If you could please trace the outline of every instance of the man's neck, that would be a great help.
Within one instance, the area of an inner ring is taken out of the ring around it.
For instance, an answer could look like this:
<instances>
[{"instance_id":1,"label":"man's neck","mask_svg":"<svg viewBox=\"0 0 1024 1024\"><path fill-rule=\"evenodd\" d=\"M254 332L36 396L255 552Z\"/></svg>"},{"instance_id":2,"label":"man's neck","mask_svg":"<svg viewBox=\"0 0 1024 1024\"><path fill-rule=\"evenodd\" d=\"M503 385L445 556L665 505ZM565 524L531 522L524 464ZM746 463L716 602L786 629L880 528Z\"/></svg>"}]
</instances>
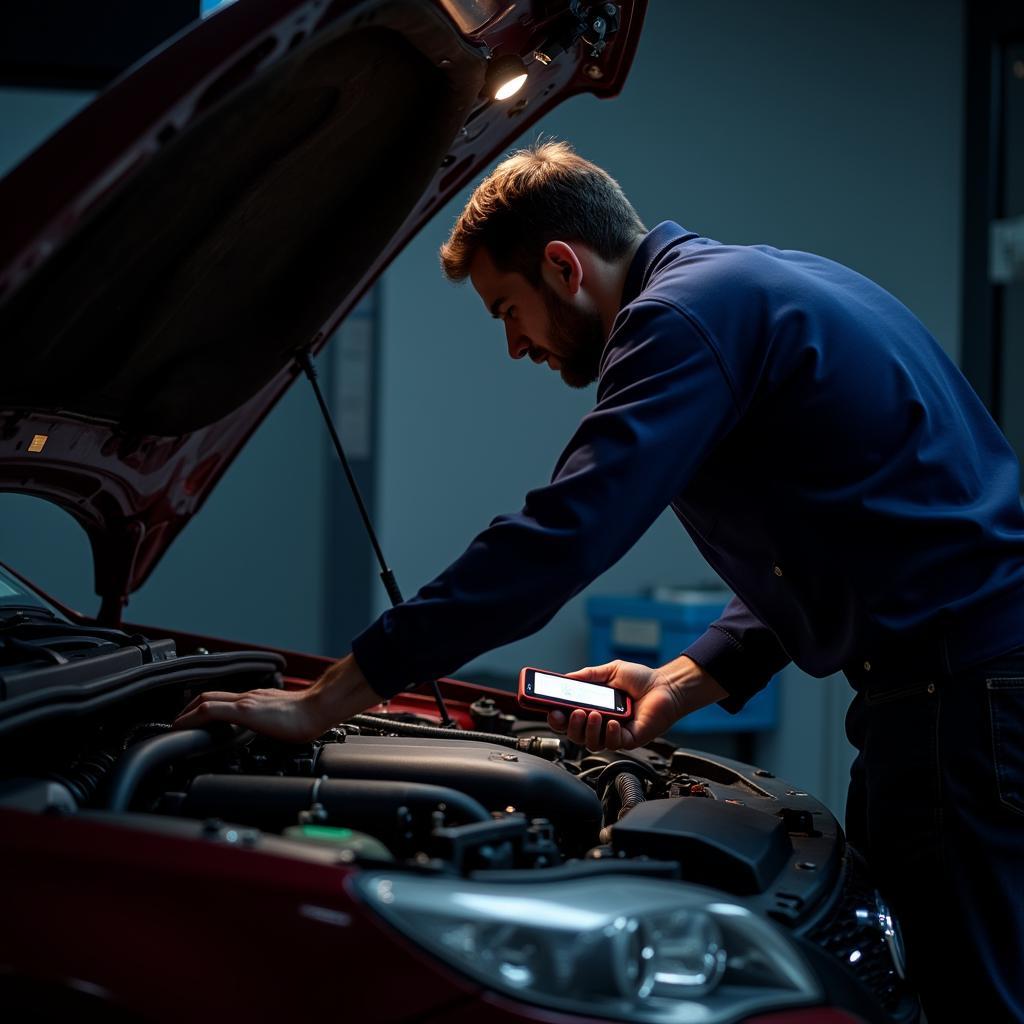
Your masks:
<instances>
[{"instance_id":1,"label":"man's neck","mask_svg":"<svg viewBox=\"0 0 1024 1024\"><path fill-rule=\"evenodd\" d=\"M645 236L641 234L637 236L626 252L616 260L606 263L602 261L599 270L599 286L593 290L594 301L603 326L605 337L609 337L616 317L622 305L622 296L630 267L635 256Z\"/></svg>"}]
</instances>

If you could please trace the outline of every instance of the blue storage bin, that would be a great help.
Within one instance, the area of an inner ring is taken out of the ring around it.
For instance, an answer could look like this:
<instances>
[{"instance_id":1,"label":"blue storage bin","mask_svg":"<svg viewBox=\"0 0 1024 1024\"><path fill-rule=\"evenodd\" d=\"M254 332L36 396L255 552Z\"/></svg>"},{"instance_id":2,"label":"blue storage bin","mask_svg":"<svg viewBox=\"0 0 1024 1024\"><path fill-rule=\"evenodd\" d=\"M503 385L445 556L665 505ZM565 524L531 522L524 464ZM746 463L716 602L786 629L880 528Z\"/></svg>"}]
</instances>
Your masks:
<instances>
[{"instance_id":1,"label":"blue storage bin","mask_svg":"<svg viewBox=\"0 0 1024 1024\"><path fill-rule=\"evenodd\" d=\"M598 596L588 599L590 665L598 665L614 660L626 660L657 667L677 657L720 615L730 596L727 592L688 591L681 594L682 600L662 601L638 597ZM777 727L778 711L776 686L770 685L752 698L739 713L731 714L714 704L685 716L666 735L762 731Z\"/></svg>"}]
</instances>

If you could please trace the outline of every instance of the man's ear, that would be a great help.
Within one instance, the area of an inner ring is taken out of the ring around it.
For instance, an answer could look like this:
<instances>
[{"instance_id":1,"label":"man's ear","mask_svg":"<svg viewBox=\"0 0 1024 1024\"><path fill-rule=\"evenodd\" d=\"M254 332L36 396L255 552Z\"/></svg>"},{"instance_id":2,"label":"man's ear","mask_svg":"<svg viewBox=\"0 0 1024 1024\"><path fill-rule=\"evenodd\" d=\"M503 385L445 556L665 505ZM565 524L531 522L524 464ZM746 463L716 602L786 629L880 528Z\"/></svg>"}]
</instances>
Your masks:
<instances>
[{"instance_id":1,"label":"man's ear","mask_svg":"<svg viewBox=\"0 0 1024 1024\"><path fill-rule=\"evenodd\" d=\"M547 243L544 249L541 269L543 277L550 287L568 298L577 294L583 282L583 267L577 254L571 245L562 241L554 240Z\"/></svg>"}]
</instances>

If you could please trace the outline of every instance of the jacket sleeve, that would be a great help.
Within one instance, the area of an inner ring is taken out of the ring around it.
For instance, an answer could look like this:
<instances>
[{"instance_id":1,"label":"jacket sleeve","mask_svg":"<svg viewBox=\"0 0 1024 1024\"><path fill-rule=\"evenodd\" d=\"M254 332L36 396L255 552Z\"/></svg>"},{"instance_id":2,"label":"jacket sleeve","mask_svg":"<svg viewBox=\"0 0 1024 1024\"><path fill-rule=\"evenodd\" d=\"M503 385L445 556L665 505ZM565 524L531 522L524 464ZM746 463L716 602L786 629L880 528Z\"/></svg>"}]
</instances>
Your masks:
<instances>
[{"instance_id":1,"label":"jacket sleeve","mask_svg":"<svg viewBox=\"0 0 1024 1024\"><path fill-rule=\"evenodd\" d=\"M389 610L353 641L353 653L370 684L381 696L450 673L477 655L541 629L564 603L625 554L683 488L705 456L731 429L740 415L742 401L710 335L680 309L660 302L637 302L621 310L604 352L596 406L583 420L558 461L550 484L530 492L520 512L495 518L456 561L409 600Z\"/></svg>"},{"instance_id":2,"label":"jacket sleeve","mask_svg":"<svg viewBox=\"0 0 1024 1024\"><path fill-rule=\"evenodd\" d=\"M710 674L730 695L718 704L731 713L736 713L758 692L766 686L774 674L782 669L790 660L773 632L748 609L739 598L734 596L727 605L722 614L702 635L683 652Z\"/></svg>"}]
</instances>

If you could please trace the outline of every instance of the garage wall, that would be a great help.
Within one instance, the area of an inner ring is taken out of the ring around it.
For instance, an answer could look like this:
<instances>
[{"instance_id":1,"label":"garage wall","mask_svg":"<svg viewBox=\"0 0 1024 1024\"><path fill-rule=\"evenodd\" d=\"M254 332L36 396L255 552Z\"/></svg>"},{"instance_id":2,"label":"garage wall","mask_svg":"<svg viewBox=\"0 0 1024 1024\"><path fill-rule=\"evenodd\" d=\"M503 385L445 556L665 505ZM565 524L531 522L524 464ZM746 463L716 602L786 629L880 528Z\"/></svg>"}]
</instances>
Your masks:
<instances>
[{"instance_id":1,"label":"garage wall","mask_svg":"<svg viewBox=\"0 0 1024 1024\"><path fill-rule=\"evenodd\" d=\"M649 226L668 218L725 241L809 249L846 263L887 287L919 315L951 354L958 353L961 121L960 5L952 0L810 2L747 0L652 0L636 62L623 95L611 103L583 96L564 105L536 129L567 140L617 177ZM507 359L501 327L488 318L471 287L451 287L439 276L436 254L469 191L440 214L390 270L384 282L382 443L378 501L383 543L407 593L442 569L495 514L520 507L525 490L546 480L562 445L594 397L570 391L547 368ZM592 593L630 593L657 583L697 584L711 575L684 533L665 516L627 557L562 610L540 634L482 657L460 675L471 679L474 669L510 674L526 663L566 670L586 663L585 596ZM841 809L849 754L839 726L848 691L842 679L823 683L788 669L782 685L783 727L759 748L762 763L823 795L832 806Z\"/></svg>"}]
</instances>

